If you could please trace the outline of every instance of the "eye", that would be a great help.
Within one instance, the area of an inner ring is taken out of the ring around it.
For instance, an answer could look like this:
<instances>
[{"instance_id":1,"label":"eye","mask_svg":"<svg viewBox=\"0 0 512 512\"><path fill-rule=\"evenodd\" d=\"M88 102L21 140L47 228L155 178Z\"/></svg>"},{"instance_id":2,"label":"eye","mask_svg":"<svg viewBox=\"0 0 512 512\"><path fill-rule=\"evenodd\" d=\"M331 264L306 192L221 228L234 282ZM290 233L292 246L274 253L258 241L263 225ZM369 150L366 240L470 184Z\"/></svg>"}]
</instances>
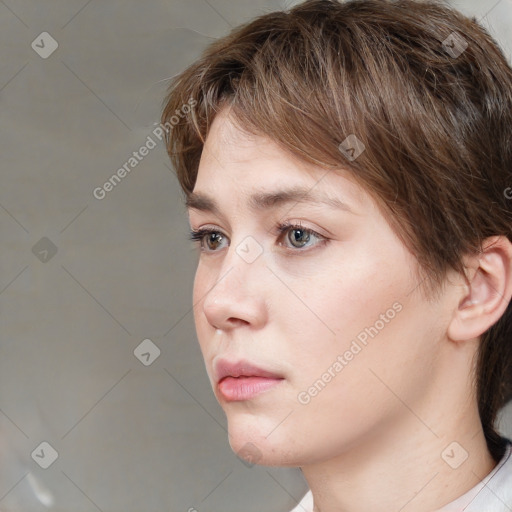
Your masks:
<instances>
[{"instance_id":1,"label":"eye","mask_svg":"<svg viewBox=\"0 0 512 512\"><path fill-rule=\"evenodd\" d=\"M201 250L205 250L205 242L208 248L208 252L212 252L216 250L215 248L212 249L212 245L214 248L216 245L221 243L225 238L221 232L206 228L204 228L197 230L190 230L189 240L193 241L198 242Z\"/></svg>"},{"instance_id":2,"label":"eye","mask_svg":"<svg viewBox=\"0 0 512 512\"><path fill-rule=\"evenodd\" d=\"M328 241L325 237L310 229L303 226L299 223L283 223L276 226L276 233L279 239L285 238L288 243L278 242L278 245L283 245L289 248L300 250L311 245L310 241L316 239L324 243ZM208 228L204 228L197 230L190 230L189 239L193 241L198 242L201 250L207 252L216 252L227 237L224 236L222 232Z\"/></svg>"},{"instance_id":3,"label":"eye","mask_svg":"<svg viewBox=\"0 0 512 512\"><path fill-rule=\"evenodd\" d=\"M303 226L299 223L294 224L290 223L284 223L279 225L277 229L281 236L286 234L286 240L289 241L292 247L298 249L308 246L309 241L315 238L326 241L326 238L314 231Z\"/></svg>"}]
</instances>

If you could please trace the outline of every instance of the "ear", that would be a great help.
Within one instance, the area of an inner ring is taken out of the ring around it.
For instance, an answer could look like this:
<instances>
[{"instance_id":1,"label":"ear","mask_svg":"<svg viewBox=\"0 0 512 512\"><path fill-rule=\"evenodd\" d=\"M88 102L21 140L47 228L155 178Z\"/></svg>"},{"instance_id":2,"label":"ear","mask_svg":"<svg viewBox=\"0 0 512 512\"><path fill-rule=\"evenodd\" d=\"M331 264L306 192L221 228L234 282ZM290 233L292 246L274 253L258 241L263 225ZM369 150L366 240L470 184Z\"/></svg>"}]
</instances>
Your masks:
<instances>
[{"instance_id":1,"label":"ear","mask_svg":"<svg viewBox=\"0 0 512 512\"><path fill-rule=\"evenodd\" d=\"M454 312L447 331L449 339L456 341L462 341L476 338L486 331L499 320L504 313L512 297L512 243L504 236L496 236L485 239L480 253L466 257L464 262L469 273L465 283L461 288L458 306Z\"/></svg>"}]
</instances>

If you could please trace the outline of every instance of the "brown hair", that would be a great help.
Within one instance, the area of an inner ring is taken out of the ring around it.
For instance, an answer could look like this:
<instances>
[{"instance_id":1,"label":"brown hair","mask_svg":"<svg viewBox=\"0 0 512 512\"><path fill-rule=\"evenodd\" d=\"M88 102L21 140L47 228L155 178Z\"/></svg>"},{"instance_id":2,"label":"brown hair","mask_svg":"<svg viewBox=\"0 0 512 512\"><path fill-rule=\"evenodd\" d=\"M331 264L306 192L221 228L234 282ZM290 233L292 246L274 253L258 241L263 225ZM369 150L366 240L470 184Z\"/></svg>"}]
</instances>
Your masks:
<instances>
[{"instance_id":1,"label":"brown hair","mask_svg":"<svg viewBox=\"0 0 512 512\"><path fill-rule=\"evenodd\" d=\"M292 154L327 169L345 168L372 195L401 240L414 253L426 278L425 289L430 292L439 290L449 268L464 273L462 255L480 252L483 239L500 234L512 239L512 212L505 191L512 183L512 71L496 43L478 23L439 3L408 0L358 0L341 3L334 0L309 0L287 11L267 13L241 26L209 46L200 58L172 81L161 120L169 128L169 121L185 104L194 102L194 109L166 132L167 149L185 195L193 191L203 145L214 117L224 106L229 105L240 127L253 133L266 135ZM510 372L512 356L512 314L510 304L501 319L481 336L475 377L479 411L489 450L497 461L504 449L494 425L498 411L510 396ZM346 138L366 148L357 158L347 158Z\"/></svg>"}]
</instances>

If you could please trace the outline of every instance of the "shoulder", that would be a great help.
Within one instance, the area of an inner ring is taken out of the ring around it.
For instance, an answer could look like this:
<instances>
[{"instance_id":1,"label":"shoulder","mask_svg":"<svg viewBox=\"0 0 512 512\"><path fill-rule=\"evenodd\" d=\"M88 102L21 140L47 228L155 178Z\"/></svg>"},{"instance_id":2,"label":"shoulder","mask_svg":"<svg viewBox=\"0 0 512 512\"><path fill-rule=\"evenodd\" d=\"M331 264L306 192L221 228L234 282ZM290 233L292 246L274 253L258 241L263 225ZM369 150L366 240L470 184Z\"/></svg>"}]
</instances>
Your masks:
<instances>
[{"instance_id":1,"label":"shoulder","mask_svg":"<svg viewBox=\"0 0 512 512\"><path fill-rule=\"evenodd\" d=\"M512 509L512 443L509 439L504 439L505 445L505 450L504 455L492 472L483 479L479 484L462 496L453 502L438 510L438 512L457 512L461 510L465 512L510 512Z\"/></svg>"},{"instance_id":2,"label":"shoulder","mask_svg":"<svg viewBox=\"0 0 512 512\"><path fill-rule=\"evenodd\" d=\"M290 511L291 512L313 512L313 499L312 492L308 491L302 499L297 505L297 506Z\"/></svg>"},{"instance_id":3,"label":"shoulder","mask_svg":"<svg viewBox=\"0 0 512 512\"><path fill-rule=\"evenodd\" d=\"M484 479L485 486L481 494L483 494L482 506L486 506L489 512L507 512L511 510L512 506L512 443L508 438L504 455L493 472L489 475L488 479Z\"/></svg>"}]
</instances>

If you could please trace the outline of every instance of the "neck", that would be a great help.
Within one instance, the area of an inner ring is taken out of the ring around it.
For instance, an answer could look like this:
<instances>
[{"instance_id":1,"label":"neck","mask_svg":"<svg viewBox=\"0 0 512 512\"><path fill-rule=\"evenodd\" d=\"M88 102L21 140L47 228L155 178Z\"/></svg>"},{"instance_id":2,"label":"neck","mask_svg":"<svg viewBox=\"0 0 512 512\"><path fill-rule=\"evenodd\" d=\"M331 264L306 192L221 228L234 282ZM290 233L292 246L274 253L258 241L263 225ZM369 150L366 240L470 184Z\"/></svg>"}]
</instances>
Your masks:
<instances>
[{"instance_id":1,"label":"neck","mask_svg":"<svg viewBox=\"0 0 512 512\"><path fill-rule=\"evenodd\" d=\"M471 378L457 380L458 375L447 368L446 375L438 380L422 398L411 407L404 404L399 413L376 427L369 436L348 447L333 458L301 467L312 492L316 512L388 512L392 510L403 512L431 512L439 509L467 492L492 471L496 463L488 451L479 416L477 402L472 390Z\"/></svg>"}]
</instances>

